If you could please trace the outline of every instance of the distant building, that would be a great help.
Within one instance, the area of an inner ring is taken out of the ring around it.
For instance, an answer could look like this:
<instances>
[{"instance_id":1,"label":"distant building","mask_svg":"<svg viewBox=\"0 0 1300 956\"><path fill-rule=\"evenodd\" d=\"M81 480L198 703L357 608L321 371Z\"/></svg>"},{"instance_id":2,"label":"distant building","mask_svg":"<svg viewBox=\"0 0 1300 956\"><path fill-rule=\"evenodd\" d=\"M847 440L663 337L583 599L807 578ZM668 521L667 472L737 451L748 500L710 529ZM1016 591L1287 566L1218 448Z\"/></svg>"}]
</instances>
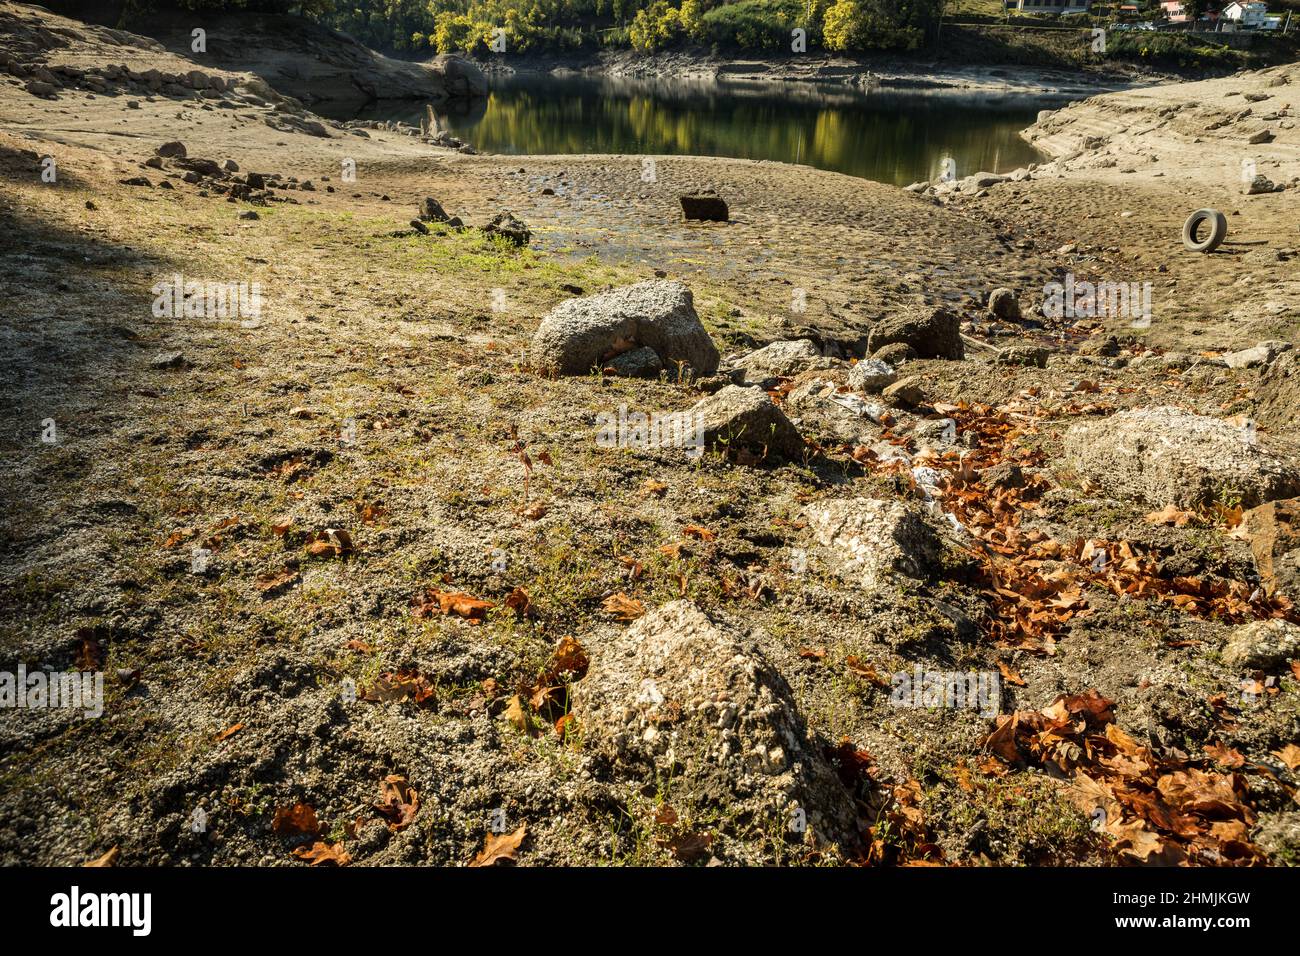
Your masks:
<instances>
[{"instance_id":1,"label":"distant building","mask_svg":"<svg viewBox=\"0 0 1300 956\"><path fill-rule=\"evenodd\" d=\"M1015 8L1018 12L1036 14L1071 14L1088 13L1092 0L1016 0Z\"/></svg>"},{"instance_id":2,"label":"distant building","mask_svg":"<svg viewBox=\"0 0 1300 956\"><path fill-rule=\"evenodd\" d=\"M1235 0L1223 8L1221 15L1223 20L1233 22L1238 28L1246 30L1256 29L1271 30L1280 29L1282 19L1278 16L1272 16L1268 14L1267 4L1263 2L1242 2Z\"/></svg>"},{"instance_id":3,"label":"distant building","mask_svg":"<svg viewBox=\"0 0 1300 956\"><path fill-rule=\"evenodd\" d=\"M1191 21L1191 15L1187 11L1183 4L1182 0L1163 0L1160 5L1164 11L1167 20L1171 23L1184 23Z\"/></svg>"}]
</instances>

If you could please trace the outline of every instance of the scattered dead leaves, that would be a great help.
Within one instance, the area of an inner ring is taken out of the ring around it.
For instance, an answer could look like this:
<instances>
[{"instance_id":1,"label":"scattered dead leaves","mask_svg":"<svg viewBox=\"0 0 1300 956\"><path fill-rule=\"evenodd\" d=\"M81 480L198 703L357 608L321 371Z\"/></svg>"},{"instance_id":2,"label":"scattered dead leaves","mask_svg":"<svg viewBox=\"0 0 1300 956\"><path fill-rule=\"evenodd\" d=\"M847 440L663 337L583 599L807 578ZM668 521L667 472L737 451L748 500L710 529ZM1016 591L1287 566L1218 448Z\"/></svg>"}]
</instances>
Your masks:
<instances>
[{"instance_id":1,"label":"scattered dead leaves","mask_svg":"<svg viewBox=\"0 0 1300 956\"><path fill-rule=\"evenodd\" d=\"M1248 789L1244 775L1201 770L1194 761L1177 754L1159 756L1114 724L1114 703L1092 690L1083 694L1062 695L1046 708L998 716L994 729L982 740L982 746L1008 764L1046 766L1072 779L1071 799L1094 820L1094 829L1109 835L1121 859L1146 864L1255 865L1264 861L1263 853L1248 841L1246 833L1257 817L1248 800ZM1227 748L1207 749L1208 758L1231 762L1239 755Z\"/></svg>"}]
</instances>

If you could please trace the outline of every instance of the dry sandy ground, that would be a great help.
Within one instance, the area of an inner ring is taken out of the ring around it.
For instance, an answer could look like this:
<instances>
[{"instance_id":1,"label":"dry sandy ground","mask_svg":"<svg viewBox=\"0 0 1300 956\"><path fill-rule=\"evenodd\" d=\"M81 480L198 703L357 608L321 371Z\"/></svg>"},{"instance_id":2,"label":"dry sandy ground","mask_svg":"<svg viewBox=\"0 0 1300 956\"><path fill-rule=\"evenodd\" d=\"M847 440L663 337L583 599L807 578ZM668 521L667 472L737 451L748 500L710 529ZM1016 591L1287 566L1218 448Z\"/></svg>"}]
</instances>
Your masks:
<instances>
[{"instance_id":1,"label":"dry sandy ground","mask_svg":"<svg viewBox=\"0 0 1300 956\"><path fill-rule=\"evenodd\" d=\"M860 356L870 326L902 308L947 302L999 344L1041 344L1057 355L1047 369L930 360L910 364L934 403L1015 403L1026 424L1007 440L1043 467L1046 510L1026 519L1064 541L1100 536L1150 547L1179 572L1250 578L1250 552L1215 525L1174 529L1144 523L1145 506L1101 497L1055 461L1059 435L1076 415L1169 401L1213 415L1260 414L1257 372L1203 367L1182 375L1086 354L1113 332L1131 359L1146 346L1200 355L1297 334L1297 191L1242 198L1233 170L1247 152L1273 180L1292 178L1300 135L1272 119L1273 144L1245 148L1257 114L1279 109L1300 80L1294 67L1285 86L1266 85L1282 73L1098 97L1041 123L1036 143L1062 157L1033 179L941 204L879 184L780 164L660 156L649 183L640 157L503 157L458 155L389 131L316 137L268 128L263 107L64 91L53 101L1 84L0 389L13 425L3 439L0 486L10 529L0 547L3 658L63 671L89 662L108 673L105 716L89 721L60 711L0 713L0 858L9 863L78 863L120 847L124 864L299 864L275 811L302 801L314 807L326 839L365 864L469 862L503 810L510 831L526 826L519 863L668 863L682 859L661 810L671 803L713 841L693 862L814 862L856 858L856 847L825 848L695 802L668 780L612 781L572 737L522 733L503 712L514 689L534 681L566 634L597 654L619 624L601 606L622 591L653 607L682 596L756 635L818 742L869 750L875 776L859 797L881 859L1005 864L1121 861L1113 838L1094 832L1059 773L985 766L989 719L972 711L893 708L865 670L1009 668L1002 712L1036 709L1093 688L1116 702L1117 722L1155 748L1201 762L1212 743L1246 754L1256 860L1296 861L1295 784L1279 784L1274 753L1298 737L1296 681L1289 676L1226 723L1207 699L1238 694L1238 676L1218 658L1229 624L1093 588L1090 613L1057 635L1054 654L983 639L980 594L956 573L898 593L866 593L835 579L800 515L809 502L864 493L915 494L886 472L859 467L832 425L807 420L825 453L781 468L596 447L594 416L619 408L685 409L701 396L680 383L537 376L523 355L540 318L560 300L664 273L691 285L699 313L724 354L807 334L833 355ZM1016 288L1028 310L1067 269L1081 278L1155 282L1153 323L997 328L981 310L992 288ZM179 138L194 155L315 183L240 220L247 208L140 165L161 143ZM252 327L153 315L153 284L175 273L208 281L261 283L264 312ZM474 226L509 208L533 228L531 249L513 252L466 230L417 235L406 225L425 195ZM517 587L532 598L531 616L495 610L483 624L411 610L429 587L501 602ZM339 688L407 668L436 686L434 703L342 701ZM1207 257L1183 252L1177 232L1188 211L1209 204L1231 212L1233 245ZM404 775L421 795L415 822L391 828L371 809L383 778ZM697 185L717 189L732 205L730 225L684 225L675 196ZM1242 101L1232 93L1268 92L1246 120L1208 133L1202 128ZM310 549L331 528L349 533L346 560ZM160 62L150 51L113 48L102 57L140 69ZM58 182L42 183L40 157L56 157ZM155 355L180 351L178 367L153 367ZM194 572L194 546L212 552L206 571ZM1087 134L1108 138L1073 157ZM1295 435L1263 434L1286 451ZM154 189L120 184L144 174Z\"/></svg>"}]
</instances>

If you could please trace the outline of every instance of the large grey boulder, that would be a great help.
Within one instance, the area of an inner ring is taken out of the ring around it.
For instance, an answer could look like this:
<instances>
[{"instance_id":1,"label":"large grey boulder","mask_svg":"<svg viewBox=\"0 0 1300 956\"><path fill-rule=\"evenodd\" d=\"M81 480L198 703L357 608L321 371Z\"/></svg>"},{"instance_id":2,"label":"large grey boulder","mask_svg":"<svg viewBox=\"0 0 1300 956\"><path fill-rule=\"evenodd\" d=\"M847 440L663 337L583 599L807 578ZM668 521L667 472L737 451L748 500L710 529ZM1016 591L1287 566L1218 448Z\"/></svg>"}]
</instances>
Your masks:
<instances>
[{"instance_id":1,"label":"large grey boulder","mask_svg":"<svg viewBox=\"0 0 1300 956\"><path fill-rule=\"evenodd\" d=\"M532 362L542 370L563 375L582 375L598 369L613 358L638 346L652 348L666 368L674 373L680 362L697 376L712 375L717 369L720 355L695 312L691 291L681 282L654 279L597 295L568 300L555 307L542 321L532 341Z\"/></svg>"},{"instance_id":2,"label":"large grey boulder","mask_svg":"<svg viewBox=\"0 0 1300 956\"><path fill-rule=\"evenodd\" d=\"M857 498L832 500L810 505L805 511L809 527L818 543L828 550L835 571L842 577L871 591L906 578L924 580L938 567L943 551L942 540L916 507L900 501Z\"/></svg>"},{"instance_id":3,"label":"large grey boulder","mask_svg":"<svg viewBox=\"0 0 1300 956\"><path fill-rule=\"evenodd\" d=\"M955 314L945 309L939 308L891 317L880 322L871 330L868 341L868 351L874 355L884 346L900 343L910 346L918 358L960 359L964 357L964 347L960 334L960 321Z\"/></svg>"},{"instance_id":4,"label":"large grey boulder","mask_svg":"<svg viewBox=\"0 0 1300 956\"><path fill-rule=\"evenodd\" d=\"M793 459L802 455L805 444L797 429L766 392L758 387L725 386L696 404L691 412L702 422L705 443L707 447L743 448L758 454L773 454Z\"/></svg>"},{"instance_id":5,"label":"large grey boulder","mask_svg":"<svg viewBox=\"0 0 1300 956\"><path fill-rule=\"evenodd\" d=\"M749 817L748 826L773 833L789 832L797 818L806 823L805 842L827 845L854 841L855 815L849 796L808 732L788 685L762 654L756 635L704 614L694 603L681 599L652 611L632 625L590 645L591 664L585 677L575 685L573 709L591 762L607 776L636 792L672 777L672 804L678 815L696 818L720 814L728 820Z\"/></svg>"},{"instance_id":6,"label":"large grey boulder","mask_svg":"<svg viewBox=\"0 0 1300 956\"><path fill-rule=\"evenodd\" d=\"M1269 450L1251 430L1220 419L1199 415L1173 407L1163 406L1125 411L1103 419L1078 423L1065 432L1063 447L1066 463L1113 495L1141 500L1157 508L1171 503L1186 508L1215 501L1239 503L1248 508L1267 501L1300 494L1300 473L1295 462Z\"/></svg>"}]
</instances>

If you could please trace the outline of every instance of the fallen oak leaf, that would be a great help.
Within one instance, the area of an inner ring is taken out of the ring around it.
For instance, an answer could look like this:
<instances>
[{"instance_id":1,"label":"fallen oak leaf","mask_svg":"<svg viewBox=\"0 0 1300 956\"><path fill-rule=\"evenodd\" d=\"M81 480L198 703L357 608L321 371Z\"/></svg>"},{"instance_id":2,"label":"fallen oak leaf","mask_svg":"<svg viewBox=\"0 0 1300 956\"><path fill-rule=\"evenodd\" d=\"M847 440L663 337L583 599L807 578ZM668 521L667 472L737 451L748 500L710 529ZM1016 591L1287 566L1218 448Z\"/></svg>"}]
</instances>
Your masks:
<instances>
[{"instance_id":1,"label":"fallen oak leaf","mask_svg":"<svg viewBox=\"0 0 1300 956\"><path fill-rule=\"evenodd\" d=\"M1295 770L1300 769L1300 747L1293 743L1289 743L1281 749L1271 753L1276 756L1291 770Z\"/></svg>"},{"instance_id":2,"label":"fallen oak leaf","mask_svg":"<svg viewBox=\"0 0 1300 956\"><path fill-rule=\"evenodd\" d=\"M508 834L498 834L488 833L485 837L484 847L469 865L473 867L493 866L503 862L515 863L515 857L526 835L526 824L522 824L517 830Z\"/></svg>"},{"instance_id":3,"label":"fallen oak leaf","mask_svg":"<svg viewBox=\"0 0 1300 956\"><path fill-rule=\"evenodd\" d=\"M389 829L394 832L400 831L412 823L419 809L419 800L418 793L410 784L405 776L390 773L380 783L380 801L372 805L373 809L388 821Z\"/></svg>"},{"instance_id":4,"label":"fallen oak leaf","mask_svg":"<svg viewBox=\"0 0 1300 956\"><path fill-rule=\"evenodd\" d=\"M1163 509L1149 513L1144 517L1144 521L1153 524L1169 525L1181 528L1196 520L1197 516L1193 512L1181 510L1171 503Z\"/></svg>"},{"instance_id":5,"label":"fallen oak leaf","mask_svg":"<svg viewBox=\"0 0 1300 956\"><path fill-rule=\"evenodd\" d=\"M998 659L997 666L999 671L1003 679L1009 684L1022 687L1027 686L1025 680L1008 664L1004 661Z\"/></svg>"},{"instance_id":6,"label":"fallen oak leaf","mask_svg":"<svg viewBox=\"0 0 1300 956\"><path fill-rule=\"evenodd\" d=\"M640 601L630 597L621 591L605 599L602 603L602 609L620 621L626 623L636 620L646 613L645 605Z\"/></svg>"},{"instance_id":7,"label":"fallen oak leaf","mask_svg":"<svg viewBox=\"0 0 1300 956\"><path fill-rule=\"evenodd\" d=\"M319 841L309 847L297 847L292 852L295 857L309 862L313 866L330 863L340 866L344 866L351 862L351 858L344 848L342 843L329 844Z\"/></svg>"},{"instance_id":8,"label":"fallen oak leaf","mask_svg":"<svg viewBox=\"0 0 1300 956\"><path fill-rule=\"evenodd\" d=\"M255 580L255 586L258 591L264 594L270 594L287 588L300 581L300 575L297 569L287 565L279 572L266 572L257 576Z\"/></svg>"},{"instance_id":9,"label":"fallen oak leaf","mask_svg":"<svg viewBox=\"0 0 1300 956\"><path fill-rule=\"evenodd\" d=\"M522 697L518 694L514 694L509 700L504 713L504 717L507 722L521 732L532 736L532 726L524 709Z\"/></svg>"},{"instance_id":10,"label":"fallen oak leaf","mask_svg":"<svg viewBox=\"0 0 1300 956\"><path fill-rule=\"evenodd\" d=\"M443 614L451 614L464 618L471 624L478 624L484 621L487 611L496 606L491 602L478 599L464 592L443 592L429 588L423 598L418 600L415 613L417 617L427 617L434 613L435 603L438 611Z\"/></svg>"},{"instance_id":11,"label":"fallen oak leaf","mask_svg":"<svg viewBox=\"0 0 1300 956\"><path fill-rule=\"evenodd\" d=\"M691 537L706 542L716 539L716 533L704 527L696 525L688 525L683 528L683 532L687 537Z\"/></svg>"},{"instance_id":12,"label":"fallen oak leaf","mask_svg":"<svg viewBox=\"0 0 1300 956\"><path fill-rule=\"evenodd\" d=\"M679 832L667 838L659 838L656 843L662 848L667 849L675 859L685 863L696 862L710 855L710 848L714 837L709 833Z\"/></svg>"},{"instance_id":13,"label":"fallen oak leaf","mask_svg":"<svg viewBox=\"0 0 1300 956\"><path fill-rule=\"evenodd\" d=\"M82 867L93 868L103 868L114 867L117 863L121 855L119 847L115 846L102 855L94 860L84 863Z\"/></svg>"},{"instance_id":14,"label":"fallen oak leaf","mask_svg":"<svg viewBox=\"0 0 1300 956\"><path fill-rule=\"evenodd\" d=\"M299 802L291 806L276 808L271 829L279 836L307 835L318 835L321 829L314 808L307 804Z\"/></svg>"},{"instance_id":15,"label":"fallen oak leaf","mask_svg":"<svg viewBox=\"0 0 1300 956\"><path fill-rule=\"evenodd\" d=\"M1216 764L1229 769L1235 769L1243 766L1246 758L1241 753L1222 743L1215 743L1204 746L1205 752Z\"/></svg>"},{"instance_id":16,"label":"fallen oak leaf","mask_svg":"<svg viewBox=\"0 0 1300 956\"><path fill-rule=\"evenodd\" d=\"M333 528L328 528L313 536L308 542L306 548L308 554L314 557L345 557L353 553L353 543L347 532L341 529Z\"/></svg>"},{"instance_id":17,"label":"fallen oak leaf","mask_svg":"<svg viewBox=\"0 0 1300 956\"><path fill-rule=\"evenodd\" d=\"M535 616L535 612L531 598L524 588L516 586L507 597L503 603L504 607L514 612L517 619L521 620L525 618Z\"/></svg>"},{"instance_id":18,"label":"fallen oak leaf","mask_svg":"<svg viewBox=\"0 0 1300 956\"><path fill-rule=\"evenodd\" d=\"M846 657L845 663L849 670L856 676L878 686L885 687L891 686L891 681L879 674L874 665L865 663L852 654Z\"/></svg>"}]
</instances>

